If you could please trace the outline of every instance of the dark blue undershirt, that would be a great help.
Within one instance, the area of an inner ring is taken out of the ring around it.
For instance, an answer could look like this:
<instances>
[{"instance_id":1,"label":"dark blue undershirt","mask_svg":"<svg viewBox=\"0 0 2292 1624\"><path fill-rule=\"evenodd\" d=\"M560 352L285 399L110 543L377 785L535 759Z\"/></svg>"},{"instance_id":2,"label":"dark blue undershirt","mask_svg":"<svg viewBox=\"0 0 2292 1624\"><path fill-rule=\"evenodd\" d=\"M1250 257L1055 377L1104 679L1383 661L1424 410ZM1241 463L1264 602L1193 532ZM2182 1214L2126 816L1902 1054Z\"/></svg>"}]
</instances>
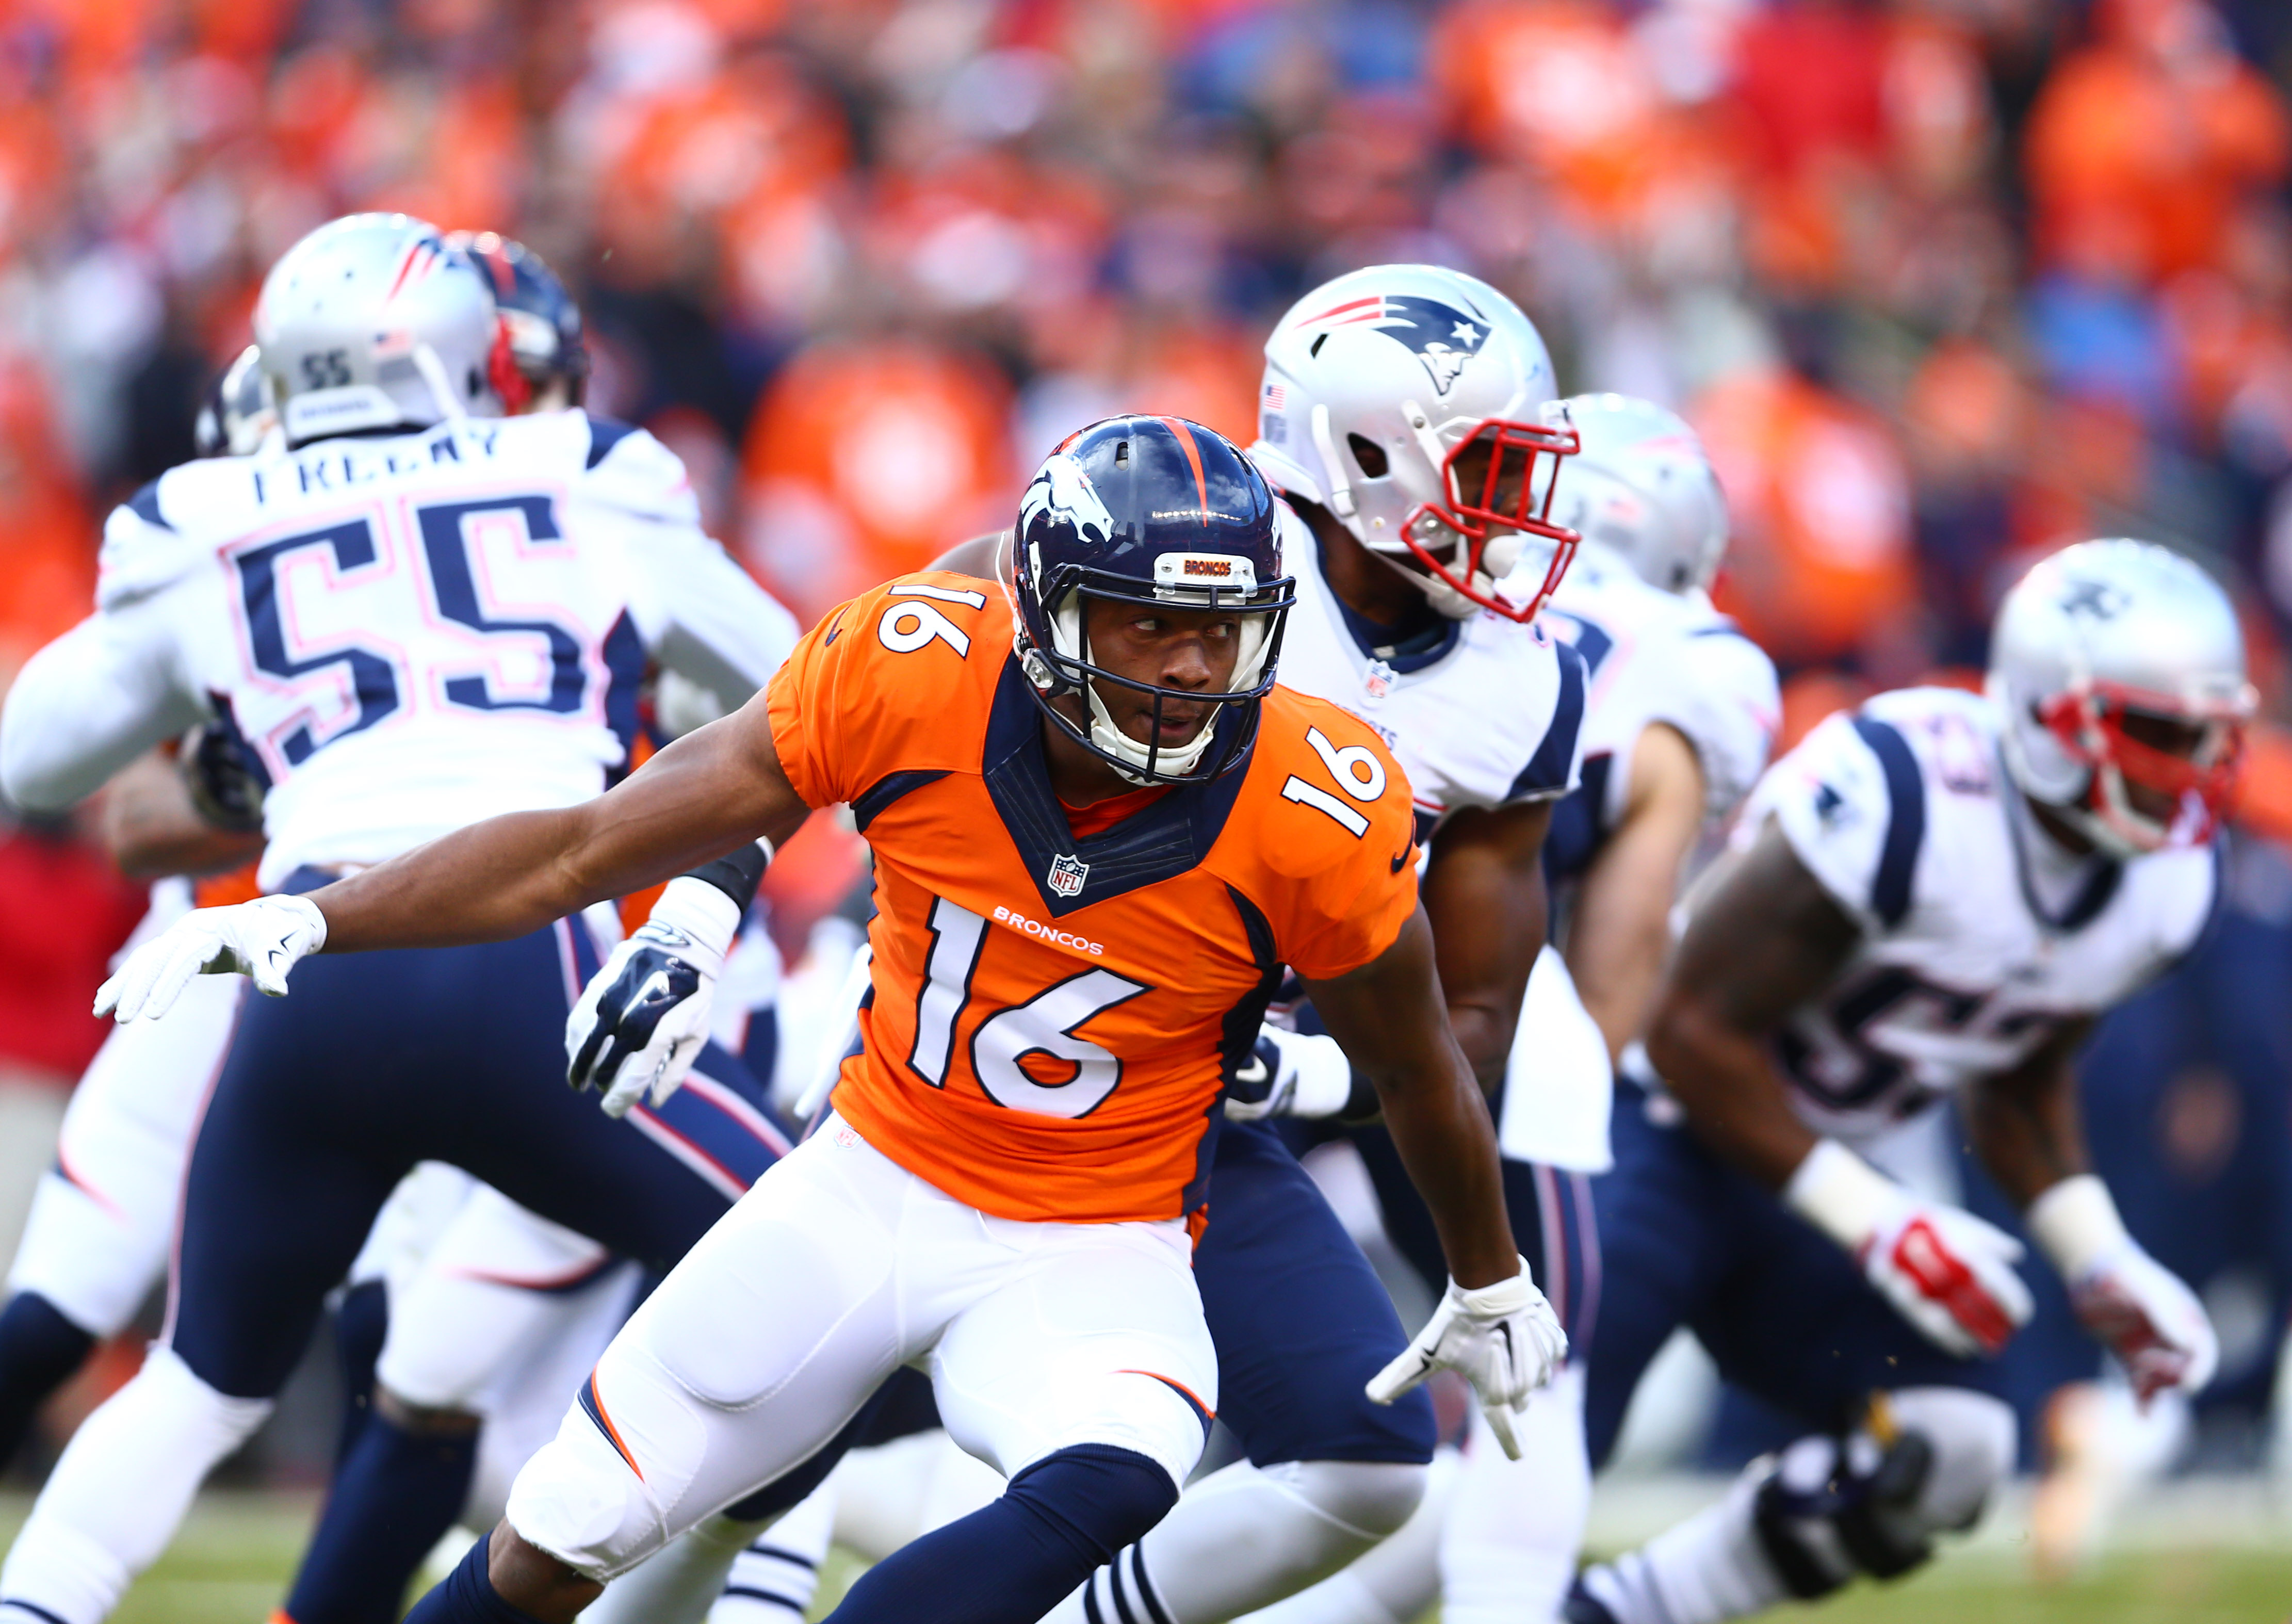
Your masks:
<instances>
[{"instance_id":1,"label":"dark blue undershirt","mask_svg":"<svg viewBox=\"0 0 2292 1624\"><path fill-rule=\"evenodd\" d=\"M1385 662L1399 675L1426 668L1448 654L1460 637L1463 623L1445 618L1422 599L1398 624L1383 624L1354 610L1330 586L1329 598L1336 605L1348 633L1363 653ZM1328 581L1325 548L1316 535L1317 562L1326 587Z\"/></svg>"}]
</instances>

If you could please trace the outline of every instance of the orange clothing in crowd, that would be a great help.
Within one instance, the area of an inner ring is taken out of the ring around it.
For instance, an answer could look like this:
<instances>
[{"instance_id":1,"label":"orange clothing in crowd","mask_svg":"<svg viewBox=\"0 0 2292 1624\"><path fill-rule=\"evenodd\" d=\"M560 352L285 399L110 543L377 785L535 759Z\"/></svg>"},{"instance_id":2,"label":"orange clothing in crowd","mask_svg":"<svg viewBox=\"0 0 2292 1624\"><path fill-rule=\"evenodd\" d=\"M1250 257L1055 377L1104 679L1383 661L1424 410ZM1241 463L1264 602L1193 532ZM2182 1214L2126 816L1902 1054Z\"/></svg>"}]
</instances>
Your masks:
<instances>
[{"instance_id":1,"label":"orange clothing in crowd","mask_svg":"<svg viewBox=\"0 0 2292 1624\"><path fill-rule=\"evenodd\" d=\"M1912 564L1908 478L1900 453L1882 422L1794 374L1772 373L1732 378L1705 393L1691 412L1726 494L1734 529L1720 602L1753 638L1788 665L1836 657L1856 649L1882 620L1911 602L1916 585Z\"/></svg>"},{"instance_id":2,"label":"orange clothing in crowd","mask_svg":"<svg viewBox=\"0 0 2292 1624\"><path fill-rule=\"evenodd\" d=\"M1191 1214L1201 1202L1206 1135L1228 1070L1246 1054L1285 963L1313 980L1357 970L1389 948L1416 906L1411 804L1405 777L1368 728L1336 707L1278 687L1265 701L1251 761L1233 773L1158 797L1112 830L1078 837L1062 812L1043 761L1040 714L1012 652L1013 610L994 583L939 571L892 582L836 610L805 638L768 690L774 742L791 784L814 806L848 801L876 855L873 998L861 1014L864 1051L845 1062L835 1105L868 1143L940 1191L997 1217L1074 1222L1159 1220ZM1328 765L1308 730L1340 751L1357 746L1381 767L1374 795ZM1298 779L1353 813L1353 825L1283 790ZM1152 820L1155 852L1177 853L1158 867L1138 836Z\"/></svg>"},{"instance_id":3,"label":"orange clothing in crowd","mask_svg":"<svg viewBox=\"0 0 2292 1624\"><path fill-rule=\"evenodd\" d=\"M1007 464L1008 391L987 359L916 342L830 342L812 345L791 360L770 387L751 424L742 461L750 520L744 555L772 590L808 622L835 602L892 577L921 569L957 541L1006 523L1017 500Z\"/></svg>"},{"instance_id":4,"label":"orange clothing in crowd","mask_svg":"<svg viewBox=\"0 0 2292 1624\"><path fill-rule=\"evenodd\" d=\"M2101 9L2102 37L2066 57L2054 70L2032 110L2022 158L2038 209L2040 254L2055 258L2106 255L2137 276L2161 277L2215 261L2239 198L2280 185L2292 161L2292 122L2276 89L2221 43L2191 32L2174 15L2180 0L2123 0Z\"/></svg>"}]
</instances>

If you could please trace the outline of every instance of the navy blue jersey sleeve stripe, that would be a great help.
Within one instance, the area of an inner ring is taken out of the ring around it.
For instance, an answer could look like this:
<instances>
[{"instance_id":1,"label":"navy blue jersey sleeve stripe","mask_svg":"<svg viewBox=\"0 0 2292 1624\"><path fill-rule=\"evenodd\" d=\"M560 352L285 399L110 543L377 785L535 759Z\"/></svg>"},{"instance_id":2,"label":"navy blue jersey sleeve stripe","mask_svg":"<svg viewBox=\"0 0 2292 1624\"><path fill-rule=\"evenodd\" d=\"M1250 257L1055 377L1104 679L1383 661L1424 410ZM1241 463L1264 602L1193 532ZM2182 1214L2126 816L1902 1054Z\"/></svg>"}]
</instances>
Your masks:
<instances>
[{"instance_id":1,"label":"navy blue jersey sleeve stripe","mask_svg":"<svg viewBox=\"0 0 2292 1624\"><path fill-rule=\"evenodd\" d=\"M154 480L142 487L128 498L125 505L146 523L159 528L172 530L175 528L163 517L159 503L158 489L159 481Z\"/></svg>"},{"instance_id":2,"label":"navy blue jersey sleeve stripe","mask_svg":"<svg viewBox=\"0 0 2292 1624\"><path fill-rule=\"evenodd\" d=\"M1514 800L1558 793L1565 788L1575 755L1585 706L1586 677L1584 658L1572 645L1555 642L1561 683L1551 723L1533 756L1511 786L1507 798Z\"/></svg>"},{"instance_id":3,"label":"navy blue jersey sleeve stripe","mask_svg":"<svg viewBox=\"0 0 2292 1624\"><path fill-rule=\"evenodd\" d=\"M621 440L635 431L632 426L608 419L593 416L589 419L591 430L591 441L585 466L593 471Z\"/></svg>"},{"instance_id":4,"label":"navy blue jersey sleeve stripe","mask_svg":"<svg viewBox=\"0 0 2292 1624\"><path fill-rule=\"evenodd\" d=\"M1860 715L1852 721L1855 731L1880 763L1889 796L1889 823L1871 893L1871 909L1886 927L1897 927L1907 916L1912 901L1914 875L1925 829L1925 801L1924 778L1910 747L1896 726Z\"/></svg>"},{"instance_id":5,"label":"navy blue jersey sleeve stripe","mask_svg":"<svg viewBox=\"0 0 2292 1624\"><path fill-rule=\"evenodd\" d=\"M857 830L863 834L876 816L906 795L949 776L947 771L917 769L893 772L878 781L851 804Z\"/></svg>"}]
</instances>

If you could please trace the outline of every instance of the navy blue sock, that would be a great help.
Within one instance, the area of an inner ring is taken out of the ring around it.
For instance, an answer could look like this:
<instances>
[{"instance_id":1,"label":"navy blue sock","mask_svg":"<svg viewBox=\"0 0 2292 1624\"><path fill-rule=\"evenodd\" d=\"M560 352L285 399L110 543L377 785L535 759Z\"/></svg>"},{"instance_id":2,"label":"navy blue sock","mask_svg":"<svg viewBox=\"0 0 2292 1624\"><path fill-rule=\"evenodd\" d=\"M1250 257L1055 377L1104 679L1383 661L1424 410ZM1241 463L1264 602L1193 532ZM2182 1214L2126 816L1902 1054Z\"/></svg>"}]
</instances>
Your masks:
<instances>
[{"instance_id":1,"label":"navy blue sock","mask_svg":"<svg viewBox=\"0 0 2292 1624\"><path fill-rule=\"evenodd\" d=\"M95 1337L72 1322L36 1292L18 1292L0 1313L0 1467L4 1467L21 1446L44 1401L80 1368L95 1344Z\"/></svg>"},{"instance_id":2,"label":"navy blue sock","mask_svg":"<svg viewBox=\"0 0 2292 1624\"><path fill-rule=\"evenodd\" d=\"M334 1459L337 1469L346 1461L371 1410L375 1369L388 1331L388 1301L385 1282L374 1279L351 1287L345 1294L335 1313L335 1340L345 1403Z\"/></svg>"},{"instance_id":3,"label":"navy blue sock","mask_svg":"<svg viewBox=\"0 0 2292 1624\"><path fill-rule=\"evenodd\" d=\"M831 1624L1034 1624L1125 1546L1142 1537L1175 1505L1179 1491L1166 1470L1143 1454L1110 1445L1079 1445L1046 1457L1012 1479L1004 1496L988 1507L907 1545L864 1574L829 1618Z\"/></svg>"},{"instance_id":4,"label":"navy blue sock","mask_svg":"<svg viewBox=\"0 0 2292 1624\"><path fill-rule=\"evenodd\" d=\"M473 1469L478 1436L475 1427L457 1435L412 1432L378 1412L369 1414L338 1471L284 1611L295 1624L394 1624L407 1586L424 1557L453 1524L465 1502Z\"/></svg>"},{"instance_id":5,"label":"navy blue sock","mask_svg":"<svg viewBox=\"0 0 2292 1624\"><path fill-rule=\"evenodd\" d=\"M480 1539L447 1579L418 1601L407 1615L403 1624L541 1624L538 1620L503 1600L491 1584L488 1567L490 1534Z\"/></svg>"}]
</instances>

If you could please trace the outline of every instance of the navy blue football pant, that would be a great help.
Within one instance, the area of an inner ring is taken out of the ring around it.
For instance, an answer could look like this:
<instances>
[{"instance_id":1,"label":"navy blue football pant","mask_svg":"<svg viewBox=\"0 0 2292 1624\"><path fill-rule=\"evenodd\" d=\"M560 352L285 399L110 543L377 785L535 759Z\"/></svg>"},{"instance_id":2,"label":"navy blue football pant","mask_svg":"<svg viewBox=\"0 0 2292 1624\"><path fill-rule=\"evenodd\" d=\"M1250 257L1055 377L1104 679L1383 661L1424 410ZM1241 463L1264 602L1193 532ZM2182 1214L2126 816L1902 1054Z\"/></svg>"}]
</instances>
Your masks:
<instances>
[{"instance_id":1,"label":"navy blue football pant","mask_svg":"<svg viewBox=\"0 0 2292 1624\"><path fill-rule=\"evenodd\" d=\"M711 1046L698 1066L736 1097L687 1088L657 1111L641 1105L618 1122L566 1085L563 1028L570 1003L599 963L591 938L576 920L512 941L462 948L311 957L298 965L286 998L251 998L198 1132L189 1166L168 1334L174 1350L202 1380L229 1396L267 1398L278 1392L313 1332L326 1294L342 1280L384 1200L419 1160L458 1165L532 1211L660 1269L674 1264L774 1159L754 1124L763 1095L736 1059Z\"/></svg>"},{"instance_id":2,"label":"navy blue football pant","mask_svg":"<svg viewBox=\"0 0 2292 1624\"><path fill-rule=\"evenodd\" d=\"M1278 1133L1266 1123L1225 1123L1221 1125L1209 1184L1208 1222L1195 1252L1195 1277L1219 1359L1220 1418L1258 1466L1295 1460L1426 1463L1435 1441L1432 1400L1420 1387L1387 1407L1367 1400L1365 1384L1407 1347L1408 1337L1374 1271Z\"/></svg>"},{"instance_id":3,"label":"navy blue football pant","mask_svg":"<svg viewBox=\"0 0 2292 1624\"><path fill-rule=\"evenodd\" d=\"M1686 1127L1650 1119L1677 1114L1667 1101L1619 1080L1612 1124L1616 1167L1593 1183L1604 1262L1599 1329L1588 1370L1586 1421L1590 1454L1596 1469L1611 1450L1633 1392L1647 1365L1678 1326L1691 1328L1728 1380L1819 1431L1840 1431L1859 1423L1874 1392L1941 1385L1997 1394L2000 1373L1995 1362L1957 1359L1928 1342L1884 1301L1841 1248L1749 1178L1707 1151Z\"/></svg>"}]
</instances>

